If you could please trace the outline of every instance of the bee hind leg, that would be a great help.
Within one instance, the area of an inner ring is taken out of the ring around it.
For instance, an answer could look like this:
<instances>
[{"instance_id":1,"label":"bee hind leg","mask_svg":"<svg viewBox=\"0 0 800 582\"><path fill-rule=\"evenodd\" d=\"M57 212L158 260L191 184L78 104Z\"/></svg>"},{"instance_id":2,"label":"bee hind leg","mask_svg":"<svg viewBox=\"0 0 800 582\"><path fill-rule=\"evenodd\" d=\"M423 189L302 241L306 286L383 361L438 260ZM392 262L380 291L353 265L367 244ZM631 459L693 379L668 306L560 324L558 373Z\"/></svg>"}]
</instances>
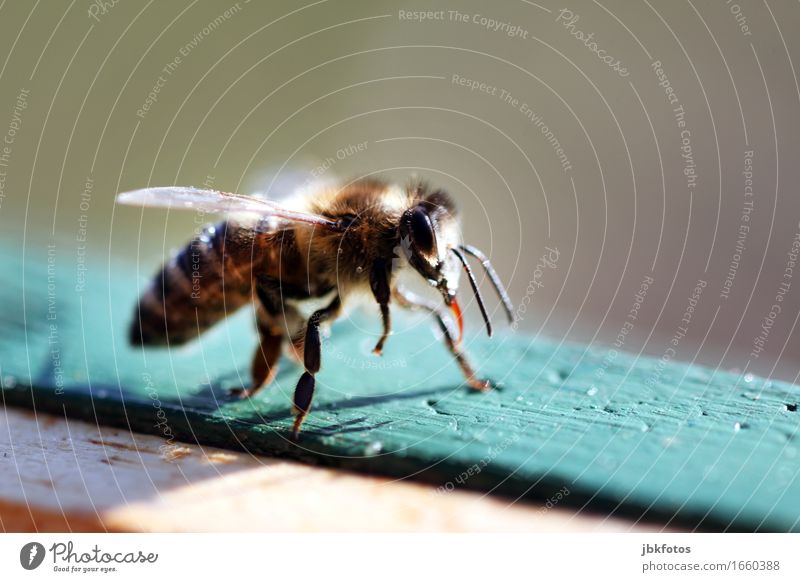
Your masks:
<instances>
[{"instance_id":1,"label":"bee hind leg","mask_svg":"<svg viewBox=\"0 0 800 582\"><path fill-rule=\"evenodd\" d=\"M472 365L467 355L462 349L456 340L444 310L437 305L423 298L399 289L394 289L393 294L399 305L407 309L428 311L435 318L442 332L446 346L456 360L468 384L473 390L484 391L493 388L491 382L478 378Z\"/></svg>"},{"instance_id":2,"label":"bee hind leg","mask_svg":"<svg viewBox=\"0 0 800 582\"><path fill-rule=\"evenodd\" d=\"M262 305L257 305L256 310L256 319L260 340L259 344L254 353L251 364L251 384L248 388L231 390L232 393L242 398L251 397L272 382L277 372L284 337L283 330L278 327L273 318Z\"/></svg>"},{"instance_id":3,"label":"bee hind leg","mask_svg":"<svg viewBox=\"0 0 800 582\"><path fill-rule=\"evenodd\" d=\"M251 366L251 385L249 389L243 391L243 396L251 396L263 388L269 385L274 379L278 369L278 363L280 358L283 341L283 334L262 334L260 343L254 354Z\"/></svg>"},{"instance_id":4,"label":"bee hind leg","mask_svg":"<svg viewBox=\"0 0 800 582\"><path fill-rule=\"evenodd\" d=\"M305 370L298 382L295 390L293 402L293 412L295 416L292 431L292 437L296 440L302 424L310 409L313 398L315 386L315 375L321 367L321 349L320 324L327 319L336 316L341 306L340 297L336 296L329 305L313 313L308 321L303 343L303 361Z\"/></svg>"}]
</instances>

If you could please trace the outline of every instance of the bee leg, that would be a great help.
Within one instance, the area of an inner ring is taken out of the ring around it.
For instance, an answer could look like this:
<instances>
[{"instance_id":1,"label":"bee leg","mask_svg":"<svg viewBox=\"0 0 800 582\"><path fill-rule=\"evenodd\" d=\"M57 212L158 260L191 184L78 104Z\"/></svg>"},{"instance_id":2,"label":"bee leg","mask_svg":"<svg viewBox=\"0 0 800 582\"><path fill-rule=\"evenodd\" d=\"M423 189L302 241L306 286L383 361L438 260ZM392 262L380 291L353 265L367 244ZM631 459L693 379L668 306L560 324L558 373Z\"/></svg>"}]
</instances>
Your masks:
<instances>
[{"instance_id":1,"label":"bee leg","mask_svg":"<svg viewBox=\"0 0 800 582\"><path fill-rule=\"evenodd\" d=\"M295 390L293 402L293 412L295 416L292 431L292 438L296 440L301 426L310 409L313 398L315 386L315 375L321 367L321 352L320 323L336 315L341 307L341 300L338 295L328 306L314 312L309 318L303 343L303 358L305 371L299 380Z\"/></svg>"},{"instance_id":2,"label":"bee leg","mask_svg":"<svg viewBox=\"0 0 800 582\"><path fill-rule=\"evenodd\" d=\"M263 329L260 321L259 323L260 343L254 354L251 366L251 375L252 383L249 389L243 391L242 396L247 397L253 396L257 392L268 385L273 381L278 369L278 362L280 357L283 340L283 334L279 333L274 333L274 328Z\"/></svg>"},{"instance_id":3,"label":"bee leg","mask_svg":"<svg viewBox=\"0 0 800 582\"><path fill-rule=\"evenodd\" d=\"M279 334L290 339L292 349L286 353L298 362L302 362L302 337L306 324L305 319L294 306L286 304L283 300L283 290L280 282L268 277L262 277L257 282L256 290L257 304L257 322L262 315L266 316L272 329L271 333L275 335ZM262 326L259 322L259 332Z\"/></svg>"},{"instance_id":4,"label":"bee leg","mask_svg":"<svg viewBox=\"0 0 800 582\"><path fill-rule=\"evenodd\" d=\"M232 394L243 398L247 398L252 396L272 382L277 372L284 334L276 324L275 320L262 305L257 305L256 310L256 321L260 339L259 344L254 353L251 365L251 385L247 388L230 390Z\"/></svg>"},{"instance_id":5,"label":"bee leg","mask_svg":"<svg viewBox=\"0 0 800 582\"><path fill-rule=\"evenodd\" d=\"M303 339L307 322L297 309L291 306L284 306L282 310L282 314L276 318L284 336L289 338L289 349L285 352L296 363L301 364L303 360Z\"/></svg>"},{"instance_id":6,"label":"bee leg","mask_svg":"<svg viewBox=\"0 0 800 582\"><path fill-rule=\"evenodd\" d=\"M381 313L383 329L382 334L375 346L372 352L378 355L382 354L383 347L391 332L391 318L389 304L391 295L390 284L390 278L391 272L390 263L382 259L378 259L374 261L370 274L370 284L372 292L379 306Z\"/></svg>"},{"instance_id":7,"label":"bee leg","mask_svg":"<svg viewBox=\"0 0 800 582\"><path fill-rule=\"evenodd\" d=\"M393 293L398 303L402 307L410 309L422 309L432 314L436 320L442 332L446 346L456 360L467 382L472 389L482 391L492 389L492 384L488 381L479 379L476 375L473 367L466 354L457 343L450 325L443 310L437 305L411 293L395 289Z\"/></svg>"}]
</instances>

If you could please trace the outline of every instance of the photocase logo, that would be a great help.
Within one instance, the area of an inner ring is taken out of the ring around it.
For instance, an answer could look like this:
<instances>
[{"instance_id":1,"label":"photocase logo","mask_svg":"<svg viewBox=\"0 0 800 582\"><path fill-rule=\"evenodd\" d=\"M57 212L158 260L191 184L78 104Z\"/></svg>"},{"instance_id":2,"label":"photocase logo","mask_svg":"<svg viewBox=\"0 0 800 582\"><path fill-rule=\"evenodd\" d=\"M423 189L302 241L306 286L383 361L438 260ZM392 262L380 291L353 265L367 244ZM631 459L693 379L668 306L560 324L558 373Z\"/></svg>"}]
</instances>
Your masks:
<instances>
[{"instance_id":1,"label":"photocase logo","mask_svg":"<svg viewBox=\"0 0 800 582\"><path fill-rule=\"evenodd\" d=\"M20 562L23 568L27 570L33 570L40 566L45 557L45 549L43 545L37 542L29 542L23 546L20 552Z\"/></svg>"}]
</instances>

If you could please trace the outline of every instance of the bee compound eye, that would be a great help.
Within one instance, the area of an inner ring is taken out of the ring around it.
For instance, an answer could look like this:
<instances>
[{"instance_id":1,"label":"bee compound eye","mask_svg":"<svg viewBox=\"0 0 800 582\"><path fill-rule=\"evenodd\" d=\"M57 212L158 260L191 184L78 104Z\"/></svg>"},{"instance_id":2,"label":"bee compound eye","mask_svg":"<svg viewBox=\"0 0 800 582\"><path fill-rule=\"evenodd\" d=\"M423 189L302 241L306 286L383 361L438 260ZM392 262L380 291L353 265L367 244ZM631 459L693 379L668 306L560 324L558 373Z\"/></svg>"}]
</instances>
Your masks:
<instances>
[{"instance_id":1,"label":"bee compound eye","mask_svg":"<svg viewBox=\"0 0 800 582\"><path fill-rule=\"evenodd\" d=\"M429 215L425 209L419 205L410 211L409 224L412 238L415 246L422 252L426 254L432 254L435 248L435 237L433 225Z\"/></svg>"}]
</instances>

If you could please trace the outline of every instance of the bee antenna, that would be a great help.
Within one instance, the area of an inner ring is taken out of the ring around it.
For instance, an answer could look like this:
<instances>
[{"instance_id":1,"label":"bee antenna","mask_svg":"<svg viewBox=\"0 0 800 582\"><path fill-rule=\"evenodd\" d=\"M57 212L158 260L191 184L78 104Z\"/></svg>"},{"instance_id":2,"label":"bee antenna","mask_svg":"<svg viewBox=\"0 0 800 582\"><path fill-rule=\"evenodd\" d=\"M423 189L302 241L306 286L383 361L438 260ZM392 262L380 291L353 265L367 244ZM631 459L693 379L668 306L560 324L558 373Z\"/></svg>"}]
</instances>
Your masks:
<instances>
[{"instance_id":1,"label":"bee antenna","mask_svg":"<svg viewBox=\"0 0 800 582\"><path fill-rule=\"evenodd\" d=\"M488 336L492 337L492 327L485 306L472 270L465 257L459 249L451 248L450 250L455 254L462 264L467 274L472 289L477 301L486 326Z\"/></svg>"},{"instance_id":2,"label":"bee antenna","mask_svg":"<svg viewBox=\"0 0 800 582\"><path fill-rule=\"evenodd\" d=\"M460 249L478 259L482 264L492 284L502 303L510 324L514 322L513 305L504 286L488 258L484 253L475 247L470 245L461 245Z\"/></svg>"}]
</instances>

